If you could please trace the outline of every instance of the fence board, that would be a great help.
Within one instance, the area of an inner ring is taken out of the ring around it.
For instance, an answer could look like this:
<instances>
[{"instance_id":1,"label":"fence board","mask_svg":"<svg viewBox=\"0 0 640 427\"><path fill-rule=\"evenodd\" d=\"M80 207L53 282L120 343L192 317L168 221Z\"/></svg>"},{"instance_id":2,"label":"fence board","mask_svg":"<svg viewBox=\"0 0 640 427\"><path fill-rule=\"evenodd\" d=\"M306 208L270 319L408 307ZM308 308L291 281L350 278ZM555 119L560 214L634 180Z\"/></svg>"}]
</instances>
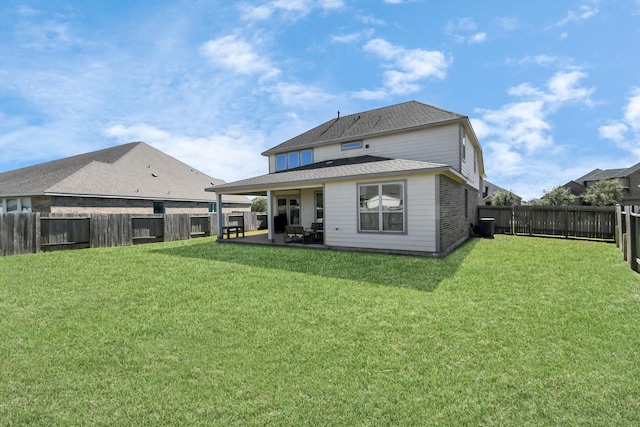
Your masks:
<instances>
[{"instance_id":1,"label":"fence board","mask_svg":"<svg viewBox=\"0 0 640 427\"><path fill-rule=\"evenodd\" d=\"M119 214L71 214L5 213L0 215L0 256L56 250L92 247L96 248L118 246L127 246L134 244L183 239L217 234L218 214L214 213L193 215L189 214L143 215ZM246 232L266 228L266 213L253 213L231 214L242 217ZM221 221L228 221L226 213Z\"/></svg>"},{"instance_id":2,"label":"fence board","mask_svg":"<svg viewBox=\"0 0 640 427\"><path fill-rule=\"evenodd\" d=\"M90 217L85 215L63 214L47 214L40 217L40 234L41 238L40 249L44 251L49 251L65 249L77 249L90 247Z\"/></svg>"},{"instance_id":3,"label":"fence board","mask_svg":"<svg viewBox=\"0 0 640 427\"><path fill-rule=\"evenodd\" d=\"M517 206L511 207L479 206L478 211L479 218L492 217L494 221L495 232L507 234L512 232L519 235L559 236L567 238L581 238L605 240L615 240L616 224L616 211L614 207L572 206Z\"/></svg>"},{"instance_id":4,"label":"fence board","mask_svg":"<svg viewBox=\"0 0 640 427\"><path fill-rule=\"evenodd\" d=\"M12 213L0 215L0 255L4 256L7 255L35 253L38 249L39 243L39 214L35 213Z\"/></svg>"},{"instance_id":5,"label":"fence board","mask_svg":"<svg viewBox=\"0 0 640 427\"><path fill-rule=\"evenodd\" d=\"M137 216L131 218L132 238L133 244L147 243L164 241L164 215L159 214L155 215Z\"/></svg>"},{"instance_id":6,"label":"fence board","mask_svg":"<svg viewBox=\"0 0 640 427\"><path fill-rule=\"evenodd\" d=\"M209 215L205 216L193 216L190 218L191 226L190 233L190 237L196 237L211 236L211 230L210 225L211 221Z\"/></svg>"},{"instance_id":7,"label":"fence board","mask_svg":"<svg viewBox=\"0 0 640 427\"><path fill-rule=\"evenodd\" d=\"M130 246L132 243L132 237L131 226L132 220L130 214L91 214L91 247L97 248L123 246Z\"/></svg>"},{"instance_id":8,"label":"fence board","mask_svg":"<svg viewBox=\"0 0 640 427\"><path fill-rule=\"evenodd\" d=\"M191 214L172 214L170 215L166 215L164 219L164 240L169 241L184 240L189 239L191 232Z\"/></svg>"}]
</instances>

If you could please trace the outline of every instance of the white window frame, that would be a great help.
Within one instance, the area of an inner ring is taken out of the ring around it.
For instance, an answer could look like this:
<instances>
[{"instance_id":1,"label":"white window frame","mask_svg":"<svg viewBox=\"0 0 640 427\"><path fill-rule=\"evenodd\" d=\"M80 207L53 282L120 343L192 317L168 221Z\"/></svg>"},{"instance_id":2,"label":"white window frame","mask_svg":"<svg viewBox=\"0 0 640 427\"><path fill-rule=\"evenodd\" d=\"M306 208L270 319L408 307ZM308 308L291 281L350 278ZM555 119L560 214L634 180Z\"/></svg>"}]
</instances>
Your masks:
<instances>
[{"instance_id":1,"label":"white window frame","mask_svg":"<svg viewBox=\"0 0 640 427\"><path fill-rule=\"evenodd\" d=\"M4 198L0 199L0 213L16 213L27 212L32 212L32 203L30 197L10 197L8 198ZM7 201L10 199L13 200L17 200L17 210L12 211L8 212L8 205ZM29 201L29 203L24 203L25 199ZM30 207L25 207L26 204Z\"/></svg>"},{"instance_id":2,"label":"white window frame","mask_svg":"<svg viewBox=\"0 0 640 427\"><path fill-rule=\"evenodd\" d=\"M341 148L343 151L347 150L358 149L362 148L363 144L362 141L349 141L351 142L346 142L341 144Z\"/></svg>"},{"instance_id":3,"label":"white window frame","mask_svg":"<svg viewBox=\"0 0 640 427\"><path fill-rule=\"evenodd\" d=\"M304 149L306 150L293 151L284 153L280 153L275 155L275 171L282 171L290 169L308 165L313 163L313 149ZM305 156L302 155L306 153L310 153L310 162L303 162ZM291 165L290 158L294 158L293 157L297 158L297 163L293 166ZM278 159L284 159L284 167L280 167Z\"/></svg>"},{"instance_id":4,"label":"white window frame","mask_svg":"<svg viewBox=\"0 0 640 427\"><path fill-rule=\"evenodd\" d=\"M357 183L357 227L358 233L393 234L407 234L407 184L406 180L395 180L393 181ZM378 186L378 198L383 194L382 187L387 185L400 185L402 193L401 210L386 210L384 203L378 203L377 212L367 211L361 211L361 204L360 200L361 190L362 187L369 187ZM384 222L385 214L389 214L392 213L401 213L402 221L402 230L385 230L384 227L385 226ZM371 230L369 229L362 229L361 215L365 213L378 213L378 229Z\"/></svg>"}]
</instances>

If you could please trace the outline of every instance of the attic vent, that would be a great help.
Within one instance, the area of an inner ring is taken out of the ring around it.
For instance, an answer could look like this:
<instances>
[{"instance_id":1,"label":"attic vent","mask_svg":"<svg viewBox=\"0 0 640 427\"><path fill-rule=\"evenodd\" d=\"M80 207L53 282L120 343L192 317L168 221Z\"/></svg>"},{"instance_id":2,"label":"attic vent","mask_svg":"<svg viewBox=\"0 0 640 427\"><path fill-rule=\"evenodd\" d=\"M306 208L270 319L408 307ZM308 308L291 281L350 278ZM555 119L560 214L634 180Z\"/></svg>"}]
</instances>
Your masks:
<instances>
[{"instance_id":1,"label":"attic vent","mask_svg":"<svg viewBox=\"0 0 640 427\"><path fill-rule=\"evenodd\" d=\"M151 177L157 177L158 175L154 173L150 174L153 176Z\"/></svg>"}]
</instances>

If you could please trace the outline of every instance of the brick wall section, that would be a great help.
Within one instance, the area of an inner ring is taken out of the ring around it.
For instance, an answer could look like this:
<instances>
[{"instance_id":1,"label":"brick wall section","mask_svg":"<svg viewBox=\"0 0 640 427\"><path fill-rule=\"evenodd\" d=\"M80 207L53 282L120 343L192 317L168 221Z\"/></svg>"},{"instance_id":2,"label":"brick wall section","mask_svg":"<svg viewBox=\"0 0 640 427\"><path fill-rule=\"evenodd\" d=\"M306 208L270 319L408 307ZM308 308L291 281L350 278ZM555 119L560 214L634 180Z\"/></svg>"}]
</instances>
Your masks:
<instances>
[{"instance_id":1,"label":"brick wall section","mask_svg":"<svg viewBox=\"0 0 640 427\"><path fill-rule=\"evenodd\" d=\"M623 201L624 204L640 204L640 170L639 170L629 176L629 185L630 193L623 193ZM626 201L630 203L624 203Z\"/></svg>"},{"instance_id":2,"label":"brick wall section","mask_svg":"<svg viewBox=\"0 0 640 427\"><path fill-rule=\"evenodd\" d=\"M457 183L441 174L440 178L440 245L439 252L443 252L463 238L469 236L470 223L474 221L474 216L471 216L475 210L475 206L477 203L477 190L467 189L467 206L465 215L465 186Z\"/></svg>"},{"instance_id":3,"label":"brick wall section","mask_svg":"<svg viewBox=\"0 0 640 427\"><path fill-rule=\"evenodd\" d=\"M84 197L72 197L54 196L50 198L50 209L46 212L59 213L107 213L118 214L122 213L137 214L153 214L153 201L151 200L94 198ZM208 202L179 202L165 201L165 213L190 213L195 214L208 213ZM41 210L38 210L32 199L33 211L45 212Z\"/></svg>"},{"instance_id":4,"label":"brick wall section","mask_svg":"<svg viewBox=\"0 0 640 427\"><path fill-rule=\"evenodd\" d=\"M32 196L31 199L32 208L32 212L51 213L51 196Z\"/></svg>"}]
</instances>

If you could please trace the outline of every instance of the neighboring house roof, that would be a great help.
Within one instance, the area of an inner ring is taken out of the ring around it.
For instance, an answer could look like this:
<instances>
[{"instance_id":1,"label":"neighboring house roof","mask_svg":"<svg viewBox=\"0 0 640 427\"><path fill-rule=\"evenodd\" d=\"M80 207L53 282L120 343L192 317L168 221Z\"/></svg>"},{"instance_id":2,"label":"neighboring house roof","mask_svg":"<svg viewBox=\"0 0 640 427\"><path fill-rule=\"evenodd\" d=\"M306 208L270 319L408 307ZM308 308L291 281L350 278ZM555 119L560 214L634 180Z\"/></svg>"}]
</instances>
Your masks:
<instances>
[{"instance_id":1,"label":"neighboring house roof","mask_svg":"<svg viewBox=\"0 0 640 427\"><path fill-rule=\"evenodd\" d=\"M599 172L588 176L584 181L579 182L598 181L612 179L623 176L625 175L619 175L627 169L624 168L620 169L611 169L599 171Z\"/></svg>"},{"instance_id":2,"label":"neighboring house roof","mask_svg":"<svg viewBox=\"0 0 640 427\"><path fill-rule=\"evenodd\" d=\"M279 173L267 174L225 184L219 184L206 189L206 191L262 191L276 186L293 184L297 185L331 181L354 177L360 178L398 175L426 173L445 173L460 181L465 180L459 173L447 165L427 162L397 159L383 160L366 161L359 163L352 163L335 166L327 164L313 168L300 168Z\"/></svg>"},{"instance_id":3,"label":"neighboring house roof","mask_svg":"<svg viewBox=\"0 0 640 427\"><path fill-rule=\"evenodd\" d=\"M510 191L503 188L490 182L485 179L483 182L483 186L486 187L486 191L483 187L483 201L491 201L495 193L502 190L506 191ZM522 201L522 197L512 192L516 196L518 200Z\"/></svg>"},{"instance_id":4,"label":"neighboring house roof","mask_svg":"<svg viewBox=\"0 0 640 427\"><path fill-rule=\"evenodd\" d=\"M468 117L436 107L415 101L407 102L341 117L330 120L308 131L278 145L261 154L267 155L334 143L357 140L363 138L416 129L453 122L468 122ZM473 131L469 125L469 131Z\"/></svg>"},{"instance_id":5,"label":"neighboring house roof","mask_svg":"<svg viewBox=\"0 0 640 427\"><path fill-rule=\"evenodd\" d=\"M615 176L617 178L624 177L628 177L633 174L639 171L640 171L640 163L638 163L626 169L623 169L620 173Z\"/></svg>"},{"instance_id":6,"label":"neighboring house roof","mask_svg":"<svg viewBox=\"0 0 640 427\"><path fill-rule=\"evenodd\" d=\"M142 142L134 142L114 147L74 156L6 172L0 174L0 197L47 195L62 195L73 196L193 201L214 202L215 196L205 192L205 188L225 181L213 178ZM229 196L224 198L224 202L250 203L248 198L241 196Z\"/></svg>"},{"instance_id":7,"label":"neighboring house roof","mask_svg":"<svg viewBox=\"0 0 640 427\"><path fill-rule=\"evenodd\" d=\"M640 171L640 162L628 168L623 168L602 170L597 168L583 176L574 181L584 186L586 182L604 180L608 179L625 178L639 171Z\"/></svg>"}]
</instances>

